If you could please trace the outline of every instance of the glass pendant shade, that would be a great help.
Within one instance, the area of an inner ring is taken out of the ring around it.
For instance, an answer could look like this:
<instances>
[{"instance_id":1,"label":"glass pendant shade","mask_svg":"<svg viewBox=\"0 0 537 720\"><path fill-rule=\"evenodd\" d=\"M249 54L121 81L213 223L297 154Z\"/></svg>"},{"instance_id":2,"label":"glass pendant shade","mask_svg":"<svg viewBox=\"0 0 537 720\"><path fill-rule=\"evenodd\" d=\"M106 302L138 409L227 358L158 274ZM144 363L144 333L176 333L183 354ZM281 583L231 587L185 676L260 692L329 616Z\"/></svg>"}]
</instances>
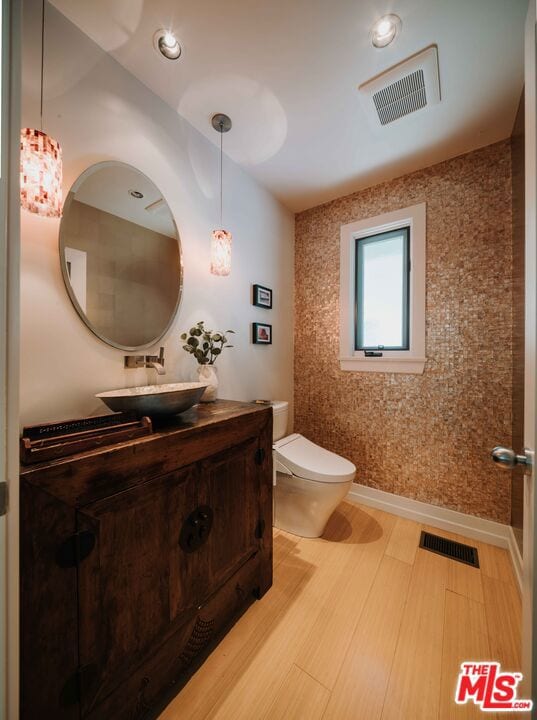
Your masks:
<instances>
[{"instance_id":1,"label":"glass pendant shade","mask_svg":"<svg viewBox=\"0 0 537 720\"><path fill-rule=\"evenodd\" d=\"M220 276L229 276L231 269L231 257L232 235L228 231L222 230L214 230L212 234L211 247L211 273Z\"/></svg>"},{"instance_id":2,"label":"glass pendant shade","mask_svg":"<svg viewBox=\"0 0 537 720\"><path fill-rule=\"evenodd\" d=\"M47 134L37 129L25 128L21 130L20 161L20 185L21 207L33 213L46 217L61 217L62 207L62 153L59 143Z\"/></svg>"},{"instance_id":3,"label":"glass pendant shade","mask_svg":"<svg viewBox=\"0 0 537 720\"><path fill-rule=\"evenodd\" d=\"M211 274L219 276L228 276L231 271L231 255L232 237L231 233L223 229L213 230L211 242L211 263L210 270ZM220 133L220 225L222 228L223 204L223 134L228 132L232 126L231 120L226 114L218 113L212 116L211 123L213 128Z\"/></svg>"}]
</instances>

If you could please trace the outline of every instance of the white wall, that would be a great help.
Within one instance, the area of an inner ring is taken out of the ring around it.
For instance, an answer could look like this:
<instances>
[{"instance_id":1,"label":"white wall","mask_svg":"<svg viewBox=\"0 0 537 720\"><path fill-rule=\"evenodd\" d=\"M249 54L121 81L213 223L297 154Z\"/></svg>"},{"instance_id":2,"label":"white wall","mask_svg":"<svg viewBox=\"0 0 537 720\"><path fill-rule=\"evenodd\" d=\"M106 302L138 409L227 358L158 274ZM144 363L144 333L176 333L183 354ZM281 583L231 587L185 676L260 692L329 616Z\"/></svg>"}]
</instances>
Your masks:
<instances>
[{"instance_id":1,"label":"white wall","mask_svg":"<svg viewBox=\"0 0 537 720\"><path fill-rule=\"evenodd\" d=\"M236 330L235 347L219 357L220 397L247 400L262 397L292 400L293 350L293 267L294 217L232 161L225 158L224 224L233 234L233 266L229 278L216 278L209 273L210 232L219 225L219 151L187 123L48 4L47 10L44 129L62 144L64 163L64 194L84 168L98 161L116 159L136 166L156 183L169 203L181 235L185 271L183 299L176 320L164 340L167 374L160 383L194 378L195 361L181 349L180 333L201 319L210 327ZM155 381L154 371L123 369L123 352L104 345L82 323L71 304L63 284L58 254L59 221L35 216L22 211L22 271L21 424L64 419L95 413L104 408L93 396L98 391ZM39 126L39 99L40 3L30 0L24 3L22 126ZM255 282L274 288L274 308L271 312L251 306L251 284ZM258 346L251 344L250 322L263 321L273 324L273 346ZM208 123L212 112L226 111L226 107L207 107Z\"/></svg>"}]
</instances>

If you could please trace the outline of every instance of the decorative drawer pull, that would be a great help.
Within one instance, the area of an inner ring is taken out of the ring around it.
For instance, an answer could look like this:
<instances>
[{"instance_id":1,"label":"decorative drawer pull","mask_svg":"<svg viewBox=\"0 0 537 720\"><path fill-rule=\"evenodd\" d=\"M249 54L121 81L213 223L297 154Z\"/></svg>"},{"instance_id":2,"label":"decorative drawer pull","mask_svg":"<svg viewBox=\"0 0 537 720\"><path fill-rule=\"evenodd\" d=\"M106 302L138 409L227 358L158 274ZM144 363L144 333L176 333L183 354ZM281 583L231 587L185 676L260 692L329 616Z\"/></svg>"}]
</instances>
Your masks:
<instances>
[{"instance_id":1,"label":"decorative drawer pull","mask_svg":"<svg viewBox=\"0 0 537 720\"><path fill-rule=\"evenodd\" d=\"M213 514L212 509L208 506L200 506L190 514L184 523L179 538L179 544L183 551L188 553L193 552L203 545L207 540L211 530L213 521Z\"/></svg>"}]
</instances>

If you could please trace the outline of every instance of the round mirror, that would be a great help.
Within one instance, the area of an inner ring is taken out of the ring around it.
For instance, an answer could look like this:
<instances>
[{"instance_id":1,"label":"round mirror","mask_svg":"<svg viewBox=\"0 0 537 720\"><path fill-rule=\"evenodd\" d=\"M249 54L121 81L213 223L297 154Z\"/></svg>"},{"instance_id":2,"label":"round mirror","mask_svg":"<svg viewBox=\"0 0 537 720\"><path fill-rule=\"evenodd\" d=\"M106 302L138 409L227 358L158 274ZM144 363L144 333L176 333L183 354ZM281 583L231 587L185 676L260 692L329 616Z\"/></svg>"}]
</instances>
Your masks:
<instances>
[{"instance_id":1,"label":"round mirror","mask_svg":"<svg viewBox=\"0 0 537 720\"><path fill-rule=\"evenodd\" d=\"M132 351L155 344L168 330L176 313L181 297L183 272L179 234L169 207L158 189L149 178L135 168L123 163L113 161L92 165L77 179L66 198L60 228L60 254L62 271L66 287L72 302L83 321L103 341L117 348Z\"/></svg>"}]
</instances>

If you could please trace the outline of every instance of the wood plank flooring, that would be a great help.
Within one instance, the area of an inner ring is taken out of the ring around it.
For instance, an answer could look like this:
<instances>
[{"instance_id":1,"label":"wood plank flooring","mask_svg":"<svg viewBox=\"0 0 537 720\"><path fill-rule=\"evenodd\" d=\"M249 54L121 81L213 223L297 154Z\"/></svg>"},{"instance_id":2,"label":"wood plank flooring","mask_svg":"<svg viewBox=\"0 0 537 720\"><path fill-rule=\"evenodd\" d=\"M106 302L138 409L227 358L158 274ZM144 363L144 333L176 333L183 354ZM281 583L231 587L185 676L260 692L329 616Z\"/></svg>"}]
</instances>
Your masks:
<instances>
[{"instance_id":1,"label":"wood plank flooring","mask_svg":"<svg viewBox=\"0 0 537 720\"><path fill-rule=\"evenodd\" d=\"M374 509L343 502L332 517L322 539L305 539L274 530L274 585L260 602L254 603L160 716L161 720L447 720L481 718L485 715L472 705L458 706L452 701L460 663L470 659L498 660L505 669L520 670L521 604L507 551L431 528L432 532L479 547L480 569L472 568L418 548L421 525Z\"/></svg>"}]
</instances>

